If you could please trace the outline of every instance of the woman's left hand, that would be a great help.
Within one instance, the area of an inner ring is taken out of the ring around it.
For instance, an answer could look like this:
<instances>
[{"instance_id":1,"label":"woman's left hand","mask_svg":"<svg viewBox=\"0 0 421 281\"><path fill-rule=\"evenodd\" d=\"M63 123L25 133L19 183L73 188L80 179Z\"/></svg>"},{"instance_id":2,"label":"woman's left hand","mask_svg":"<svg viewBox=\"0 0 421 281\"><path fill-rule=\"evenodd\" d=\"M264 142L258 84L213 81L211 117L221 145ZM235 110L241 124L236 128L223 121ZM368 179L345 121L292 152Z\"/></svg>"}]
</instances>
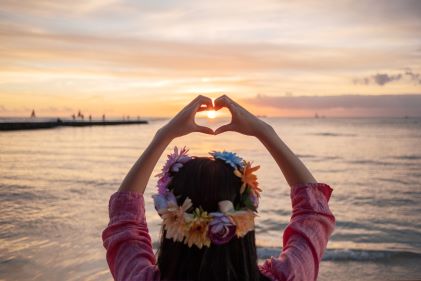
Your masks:
<instances>
[{"instance_id":1,"label":"woman's left hand","mask_svg":"<svg viewBox=\"0 0 421 281\"><path fill-rule=\"evenodd\" d=\"M210 128L196 124L194 120L196 113L201 111L213 109L213 104L211 99L205 96L199 95L185 107L163 127L161 128L161 132L166 134L169 138L174 138L183 136L193 132L199 132L207 134L214 134L214 131Z\"/></svg>"}]
</instances>

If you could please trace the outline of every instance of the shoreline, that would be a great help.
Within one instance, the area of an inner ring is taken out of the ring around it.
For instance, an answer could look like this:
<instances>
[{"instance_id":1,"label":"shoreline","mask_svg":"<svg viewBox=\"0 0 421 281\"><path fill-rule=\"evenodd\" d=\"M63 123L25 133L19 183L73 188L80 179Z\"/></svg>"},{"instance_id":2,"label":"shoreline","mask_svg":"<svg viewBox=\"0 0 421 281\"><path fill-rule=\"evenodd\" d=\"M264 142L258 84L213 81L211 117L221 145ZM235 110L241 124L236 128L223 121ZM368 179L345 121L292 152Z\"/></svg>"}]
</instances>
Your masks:
<instances>
[{"instance_id":1,"label":"shoreline","mask_svg":"<svg viewBox=\"0 0 421 281\"><path fill-rule=\"evenodd\" d=\"M58 119L54 121L28 122L0 122L0 131L10 131L27 130L48 129L60 127L76 127L99 126L108 126L123 125L146 124L150 123L146 120L124 120L118 121L120 120L112 121L75 121L71 120L69 121L65 121Z\"/></svg>"}]
</instances>

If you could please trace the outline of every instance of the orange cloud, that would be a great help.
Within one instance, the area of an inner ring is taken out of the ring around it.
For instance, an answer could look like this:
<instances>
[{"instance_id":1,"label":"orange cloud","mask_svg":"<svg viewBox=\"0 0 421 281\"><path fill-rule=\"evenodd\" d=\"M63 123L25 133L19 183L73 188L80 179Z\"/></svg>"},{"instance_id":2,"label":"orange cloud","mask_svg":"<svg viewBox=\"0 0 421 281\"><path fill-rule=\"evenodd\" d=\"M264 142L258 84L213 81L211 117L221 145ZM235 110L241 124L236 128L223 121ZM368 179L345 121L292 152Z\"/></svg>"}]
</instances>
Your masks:
<instances>
[{"instance_id":1,"label":"orange cloud","mask_svg":"<svg viewBox=\"0 0 421 281\"><path fill-rule=\"evenodd\" d=\"M375 73L393 73L409 67L416 73L421 73L421 58L418 43L412 39L420 36L419 5L409 6L402 1L384 1L382 9L375 9L375 2L353 3L302 1L285 2L279 1L263 1L257 5L246 5L241 1L222 1L217 4L200 1L163 3L159 2L139 2L84 0L74 0L70 9L67 3L48 0L19 2L6 0L2 2L0 24L0 105L5 109L0 114L20 114L35 106L47 114L68 114L68 110L82 109L97 114L106 111L117 115L137 114L140 107L142 115L173 115L180 104L187 103L189 99L199 93L215 96L225 93L237 98L250 98L259 93L276 96L286 93L303 96L327 96L360 93L371 95L420 92L420 86L405 79L397 79L381 88L371 84L353 84L355 77L367 77ZM298 109L287 113L292 115L303 114Z\"/></svg>"}]
</instances>

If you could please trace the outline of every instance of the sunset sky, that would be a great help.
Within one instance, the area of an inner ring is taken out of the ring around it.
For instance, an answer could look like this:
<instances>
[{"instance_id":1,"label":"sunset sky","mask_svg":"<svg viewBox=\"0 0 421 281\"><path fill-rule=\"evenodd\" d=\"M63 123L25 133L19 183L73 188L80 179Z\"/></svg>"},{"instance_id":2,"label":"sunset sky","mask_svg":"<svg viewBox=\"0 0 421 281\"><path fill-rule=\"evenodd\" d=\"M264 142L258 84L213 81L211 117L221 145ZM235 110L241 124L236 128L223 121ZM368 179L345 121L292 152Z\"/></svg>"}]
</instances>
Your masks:
<instances>
[{"instance_id":1,"label":"sunset sky","mask_svg":"<svg viewBox=\"0 0 421 281\"><path fill-rule=\"evenodd\" d=\"M0 8L0 116L28 116L33 107L39 116L58 116L67 117L81 109L85 114L115 116L171 116L198 93L215 98L222 94L228 94L255 113L273 116L312 116L316 112L322 115L341 116L421 115L421 1L414 0L332 1L152 1L90 0L58 1L54 0L1 0Z\"/></svg>"}]
</instances>

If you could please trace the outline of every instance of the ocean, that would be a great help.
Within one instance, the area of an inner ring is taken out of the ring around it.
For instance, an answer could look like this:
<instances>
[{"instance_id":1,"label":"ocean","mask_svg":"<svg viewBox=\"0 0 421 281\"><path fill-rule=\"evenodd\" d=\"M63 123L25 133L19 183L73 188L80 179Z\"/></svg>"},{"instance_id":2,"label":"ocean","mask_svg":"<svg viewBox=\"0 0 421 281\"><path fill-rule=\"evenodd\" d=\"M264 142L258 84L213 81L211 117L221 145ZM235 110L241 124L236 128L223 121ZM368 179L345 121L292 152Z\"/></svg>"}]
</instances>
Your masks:
<instances>
[{"instance_id":1,"label":"ocean","mask_svg":"<svg viewBox=\"0 0 421 281\"><path fill-rule=\"evenodd\" d=\"M72 127L27 131L0 132L0 280L112 280L105 258L105 250L102 245L101 233L108 223L108 199L118 188L123 178L157 131L168 120L152 120L146 125L135 125L84 127ZM321 264L318 280L421 280L421 118L262 118L272 125L281 137L309 168L319 182L328 183L334 190L329 204L337 220L337 225ZM196 133L174 140L160 160L154 172L158 173L173 145L189 147L191 155L205 156L211 150L231 150L261 166L257 174L263 192L256 224L256 236L260 261L279 254L282 243L282 233L291 215L289 188L274 160L255 138L229 132L216 137ZM151 178L145 194L148 225L156 250L161 220L153 208L151 196L155 192L156 178ZM200 120L214 127L222 120Z\"/></svg>"}]
</instances>

